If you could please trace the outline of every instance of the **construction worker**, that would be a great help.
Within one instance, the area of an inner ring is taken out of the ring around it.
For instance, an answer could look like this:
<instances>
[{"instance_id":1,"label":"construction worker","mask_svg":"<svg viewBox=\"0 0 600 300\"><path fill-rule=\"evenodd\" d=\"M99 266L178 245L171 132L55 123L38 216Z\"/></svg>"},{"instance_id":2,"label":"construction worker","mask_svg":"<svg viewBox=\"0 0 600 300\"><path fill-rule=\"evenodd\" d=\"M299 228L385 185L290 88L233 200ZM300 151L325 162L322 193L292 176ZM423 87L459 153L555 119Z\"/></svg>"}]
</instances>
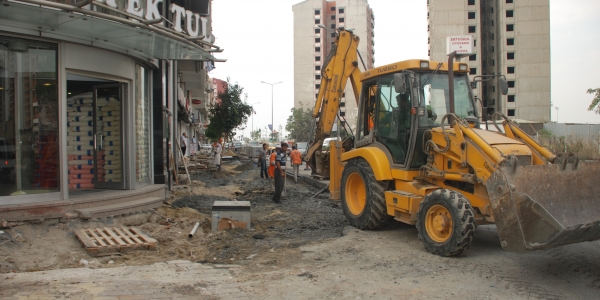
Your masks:
<instances>
[{"instance_id":1,"label":"construction worker","mask_svg":"<svg viewBox=\"0 0 600 300\"><path fill-rule=\"evenodd\" d=\"M278 149L279 151L281 146L277 145L275 150L271 151L270 150L269 163L269 172L268 170L270 184L271 188L271 192L274 193L275 191L274 178L274 174L276 163L276 156Z\"/></svg>"},{"instance_id":2,"label":"construction worker","mask_svg":"<svg viewBox=\"0 0 600 300\"><path fill-rule=\"evenodd\" d=\"M281 143L281 147L276 153L276 157L274 174L275 190L273 197L273 201L276 203L281 203L281 198L285 199L285 192L284 194L285 186L285 179L286 177L285 170L287 162L287 153L288 143Z\"/></svg>"},{"instance_id":3,"label":"construction worker","mask_svg":"<svg viewBox=\"0 0 600 300\"><path fill-rule=\"evenodd\" d=\"M297 145L293 145L292 147L292 151L290 153L290 157L292 162L294 178L294 182L297 183L297 177L299 172L299 168L302 163L300 150L297 150Z\"/></svg>"}]
</instances>

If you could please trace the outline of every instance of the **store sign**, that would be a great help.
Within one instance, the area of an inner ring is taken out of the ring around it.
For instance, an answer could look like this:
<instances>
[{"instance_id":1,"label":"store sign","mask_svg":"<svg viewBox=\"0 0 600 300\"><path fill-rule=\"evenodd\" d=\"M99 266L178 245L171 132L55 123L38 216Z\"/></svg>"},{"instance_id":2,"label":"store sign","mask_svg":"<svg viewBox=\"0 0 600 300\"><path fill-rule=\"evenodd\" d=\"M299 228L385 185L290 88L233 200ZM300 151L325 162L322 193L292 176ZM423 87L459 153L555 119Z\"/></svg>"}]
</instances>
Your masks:
<instances>
[{"instance_id":1,"label":"store sign","mask_svg":"<svg viewBox=\"0 0 600 300\"><path fill-rule=\"evenodd\" d=\"M192 37L207 36L207 29L208 17L201 17L200 15L175 4L171 4L168 9L172 14L171 22L175 31L185 33ZM96 0L97 2L102 3L114 8L120 9L128 13L148 20L161 19L162 17L159 10L159 5L163 0L127 0L124 8L119 6L117 2L122 2L117 0ZM182 21L185 21L184 29L182 27Z\"/></svg>"},{"instance_id":2,"label":"store sign","mask_svg":"<svg viewBox=\"0 0 600 300\"><path fill-rule=\"evenodd\" d=\"M474 44L474 37L471 35L467 35L463 36L448 36L446 40L447 54L449 54L456 51L457 55L466 55L473 54Z\"/></svg>"}]
</instances>

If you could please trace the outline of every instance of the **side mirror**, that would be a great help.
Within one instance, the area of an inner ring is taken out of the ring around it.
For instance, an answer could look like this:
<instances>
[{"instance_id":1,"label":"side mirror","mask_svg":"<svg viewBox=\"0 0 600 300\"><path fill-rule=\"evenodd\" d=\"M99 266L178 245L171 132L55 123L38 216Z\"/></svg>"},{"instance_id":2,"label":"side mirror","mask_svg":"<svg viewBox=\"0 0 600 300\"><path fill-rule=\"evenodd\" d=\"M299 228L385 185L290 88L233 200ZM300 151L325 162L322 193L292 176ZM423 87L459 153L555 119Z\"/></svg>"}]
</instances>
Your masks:
<instances>
[{"instance_id":1,"label":"side mirror","mask_svg":"<svg viewBox=\"0 0 600 300\"><path fill-rule=\"evenodd\" d=\"M498 80L498 82L502 95L507 95L508 93L508 86L506 81L504 77L499 77Z\"/></svg>"},{"instance_id":2,"label":"side mirror","mask_svg":"<svg viewBox=\"0 0 600 300\"><path fill-rule=\"evenodd\" d=\"M406 80L405 75L404 73L395 73L394 76L394 80L393 78L394 84L395 92L400 94L404 94L407 92L408 88L406 84Z\"/></svg>"}]
</instances>

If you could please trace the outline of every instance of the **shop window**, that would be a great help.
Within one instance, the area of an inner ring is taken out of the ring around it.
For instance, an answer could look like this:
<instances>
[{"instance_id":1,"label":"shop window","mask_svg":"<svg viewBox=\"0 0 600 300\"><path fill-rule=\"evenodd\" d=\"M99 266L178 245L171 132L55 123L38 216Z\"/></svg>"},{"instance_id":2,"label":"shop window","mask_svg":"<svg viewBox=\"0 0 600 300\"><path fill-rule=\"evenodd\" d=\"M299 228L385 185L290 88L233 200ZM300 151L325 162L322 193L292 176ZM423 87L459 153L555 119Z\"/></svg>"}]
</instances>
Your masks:
<instances>
[{"instance_id":1,"label":"shop window","mask_svg":"<svg viewBox=\"0 0 600 300\"><path fill-rule=\"evenodd\" d=\"M507 41L507 45L514 45L514 38L508 38Z\"/></svg>"},{"instance_id":2,"label":"shop window","mask_svg":"<svg viewBox=\"0 0 600 300\"><path fill-rule=\"evenodd\" d=\"M477 68L470 68L470 75L476 75L477 71Z\"/></svg>"},{"instance_id":3,"label":"shop window","mask_svg":"<svg viewBox=\"0 0 600 300\"><path fill-rule=\"evenodd\" d=\"M508 109L507 112L507 116L512 117L516 116L515 115L515 109Z\"/></svg>"},{"instance_id":4,"label":"shop window","mask_svg":"<svg viewBox=\"0 0 600 300\"><path fill-rule=\"evenodd\" d=\"M468 32L471 33L475 33L476 31L476 26L468 26Z\"/></svg>"},{"instance_id":5,"label":"shop window","mask_svg":"<svg viewBox=\"0 0 600 300\"><path fill-rule=\"evenodd\" d=\"M467 3L468 1L468 5L475 5L475 0L468 0Z\"/></svg>"},{"instance_id":6,"label":"shop window","mask_svg":"<svg viewBox=\"0 0 600 300\"><path fill-rule=\"evenodd\" d=\"M514 74L515 72L515 67L507 67L507 73L510 74Z\"/></svg>"},{"instance_id":7,"label":"shop window","mask_svg":"<svg viewBox=\"0 0 600 300\"><path fill-rule=\"evenodd\" d=\"M509 88L514 88L515 86L515 81L507 81L507 84Z\"/></svg>"},{"instance_id":8,"label":"shop window","mask_svg":"<svg viewBox=\"0 0 600 300\"><path fill-rule=\"evenodd\" d=\"M506 13L506 17L508 18L512 18L514 15L514 11L512 10L507 10Z\"/></svg>"},{"instance_id":9,"label":"shop window","mask_svg":"<svg viewBox=\"0 0 600 300\"><path fill-rule=\"evenodd\" d=\"M60 191L59 169L62 164L67 165L66 161L59 161L59 116L57 44L5 36L0 36L0 115L0 196L13 196L39 194Z\"/></svg>"},{"instance_id":10,"label":"shop window","mask_svg":"<svg viewBox=\"0 0 600 300\"><path fill-rule=\"evenodd\" d=\"M513 52L507 52L507 60L514 60L515 58L515 53Z\"/></svg>"},{"instance_id":11,"label":"shop window","mask_svg":"<svg viewBox=\"0 0 600 300\"><path fill-rule=\"evenodd\" d=\"M475 19L476 17L476 13L474 12L468 12L468 19Z\"/></svg>"},{"instance_id":12,"label":"shop window","mask_svg":"<svg viewBox=\"0 0 600 300\"><path fill-rule=\"evenodd\" d=\"M476 61L477 60L476 55L477 54L474 54L469 56L469 61Z\"/></svg>"},{"instance_id":13,"label":"shop window","mask_svg":"<svg viewBox=\"0 0 600 300\"><path fill-rule=\"evenodd\" d=\"M514 24L507 24L506 26L506 30L507 32L511 32L514 31Z\"/></svg>"},{"instance_id":14,"label":"shop window","mask_svg":"<svg viewBox=\"0 0 600 300\"><path fill-rule=\"evenodd\" d=\"M515 95L508 95L507 98L507 102L512 103L516 102L515 101Z\"/></svg>"}]
</instances>

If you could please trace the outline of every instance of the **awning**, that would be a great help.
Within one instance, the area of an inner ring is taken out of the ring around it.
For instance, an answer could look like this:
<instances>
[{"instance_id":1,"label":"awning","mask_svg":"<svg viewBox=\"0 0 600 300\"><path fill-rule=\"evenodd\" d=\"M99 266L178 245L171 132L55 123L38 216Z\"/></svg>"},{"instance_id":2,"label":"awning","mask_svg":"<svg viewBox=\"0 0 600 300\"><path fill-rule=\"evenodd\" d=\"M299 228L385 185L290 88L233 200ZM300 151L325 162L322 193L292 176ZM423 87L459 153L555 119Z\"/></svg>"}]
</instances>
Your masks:
<instances>
[{"instance_id":1,"label":"awning","mask_svg":"<svg viewBox=\"0 0 600 300\"><path fill-rule=\"evenodd\" d=\"M16 32L86 44L98 47L125 52L129 54L146 58L153 58L173 60L195 60L212 61L216 60L213 56L200 46L181 37L161 31L159 25L147 25L127 19L120 22L112 15L106 15L106 18L89 15L98 13L62 4L50 2L46 5L36 5L29 3L6 1L0 7L0 30ZM36 3L47 1L26 1Z\"/></svg>"}]
</instances>

